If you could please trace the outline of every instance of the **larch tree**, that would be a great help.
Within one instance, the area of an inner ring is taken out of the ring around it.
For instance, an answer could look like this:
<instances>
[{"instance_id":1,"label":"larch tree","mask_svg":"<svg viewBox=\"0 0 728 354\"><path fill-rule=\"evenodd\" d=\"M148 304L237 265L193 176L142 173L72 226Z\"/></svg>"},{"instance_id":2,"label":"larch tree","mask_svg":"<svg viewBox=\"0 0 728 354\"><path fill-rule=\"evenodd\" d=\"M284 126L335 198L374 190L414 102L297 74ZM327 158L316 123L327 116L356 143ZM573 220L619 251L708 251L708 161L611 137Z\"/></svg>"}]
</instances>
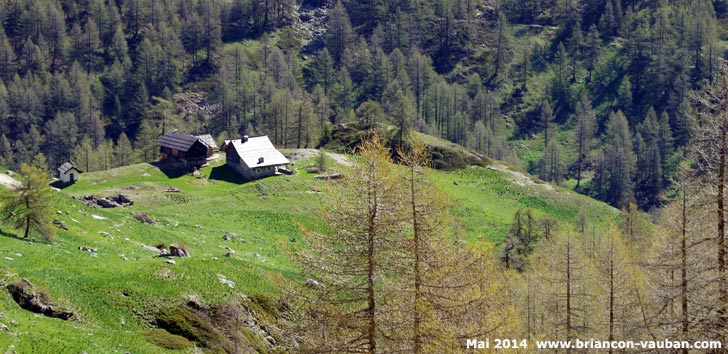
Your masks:
<instances>
[{"instance_id":1,"label":"larch tree","mask_svg":"<svg viewBox=\"0 0 728 354\"><path fill-rule=\"evenodd\" d=\"M618 221L618 225L620 229L622 238L629 244L632 245L633 252L638 254L646 249L650 242L651 234L648 221L635 203L631 202L622 208Z\"/></svg>"},{"instance_id":2,"label":"larch tree","mask_svg":"<svg viewBox=\"0 0 728 354\"><path fill-rule=\"evenodd\" d=\"M561 147L556 139L552 139L547 145L541 158L539 161L539 177L544 180L553 182L557 184L561 184L563 177L563 164L561 156Z\"/></svg>"},{"instance_id":3,"label":"larch tree","mask_svg":"<svg viewBox=\"0 0 728 354\"><path fill-rule=\"evenodd\" d=\"M619 231L614 227L609 227L600 240L596 254L596 277L600 296L597 303L601 304L600 315L594 316L598 322L594 326L597 331L606 334L604 338L610 341L617 340L634 340L647 339L642 337L646 326L644 325L645 313L642 309L643 303L642 297L646 296L645 288L637 266L633 260L632 252L622 238ZM613 348L610 348L609 353L613 353Z\"/></svg>"},{"instance_id":4,"label":"larch tree","mask_svg":"<svg viewBox=\"0 0 728 354\"><path fill-rule=\"evenodd\" d=\"M317 136L318 129L316 129L315 108L309 96L305 96L297 100L297 106L295 114L296 118L296 148L307 148L313 146L315 141L314 137Z\"/></svg>"},{"instance_id":5,"label":"larch tree","mask_svg":"<svg viewBox=\"0 0 728 354\"><path fill-rule=\"evenodd\" d=\"M217 57L222 47L222 36L221 38L222 25L220 22L220 8L216 1L208 0L202 0L199 4L200 19L202 23L202 41L205 51L205 63L208 65L215 65Z\"/></svg>"},{"instance_id":6,"label":"larch tree","mask_svg":"<svg viewBox=\"0 0 728 354\"><path fill-rule=\"evenodd\" d=\"M701 96L695 98L701 106L701 114L697 115L698 121L692 141L691 151L694 155L693 160L696 164L694 178L702 182L705 193L705 202L712 206L715 213L714 226L710 240L716 253L717 262L714 275L718 293L715 312L716 316L712 322L710 331L716 334L718 339L724 342L728 339L728 277L728 243L726 239L726 173L728 169L728 79L724 75ZM725 63L721 71L725 72Z\"/></svg>"},{"instance_id":7,"label":"larch tree","mask_svg":"<svg viewBox=\"0 0 728 354\"><path fill-rule=\"evenodd\" d=\"M146 162L153 161L157 157L158 151L158 147L157 142L160 136L159 131L161 130L152 121L147 119L142 121L134 146L139 153L142 160Z\"/></svg>"},{"instance_id":8,"label":"larch tree","mask_svg":"<svg viewBox=\"0 0 728 354\"><path fill-rule=\"evenodd\" d=\"M502 291L507 291L501 270L496 263L491 248L483 245L463 247L450 228L452 221L449 216L447 199L434 185L429 168L429 153L423 143L410 138L411 143L409 149L399 149L398 154L406 168L402 208L404 231L398 240L400 259L397 271L398 276L392 282L394 301L390 302L387 316L390 326L386 337L393 339L386 352L432 353L441 352L445 348L458 348L468 338L507 334L513 332L513 324L503 320L514 315L514 309L508 298L502 296Z\"/></svg>"},{"instance_id":9,"label":"larch tree","mask_svg":"<svg viewBox=\"0 0 728 354\"><path fill-rule=\"evenodd\" d=\"M94 145L91 139L85 134L78 144L73 150L71 154L71 159L75 165L79 167L84 172L89 172L97 170L95 163L95 155L96 153Z\"/></svg>"},{"instance_id":10,"label":"larch tree","mask_svg":"<svg viewBox=\"0 0 728 354\"><path fill-rule=\"evenodd\" d=\"M496 84L501 83L506 80L507 76L506 74L512 61L513 53L513 38L508 20L502 11L497 11L496 31L497 30L495 43L493 45L495 53L493 53L493 57L494 61L492 74L488 80L492 83Z\"/></svg>"},{"instance_id":11,"label":"larch tree","mask_svg":"<svg viewBox=\"0 0 728 354\"><path fill-rule=\"evenodd\" d=\"M585 39L583 55L584 65L588 72L587 82L591 81L593 72L596 68L599 61L601 48L601 41L599 31L595 25L592 25Z\"/></svg>"},{"instance_id":12,"label":"larch tree","mask_svg":"<svg viewBox=\"0 0 728 354\"><path fill-rule=\"evenodd\" d=\"M3 80L9 81L12 77L15 72L16 64L17 57L15 52L4 31L0 28L0 67L3 67L0 70L0 78Z\"/></svg>"},{"instance_id":13,"label":"larch tree","mask_svg":"<svg viewBox=\"0 0 728 354\"><path fill-rule=\"evenodd\" d=\"M343 181L333 183L325 195L323 218L328 227L322 232L306 231L308 249L297 254L296 258L304 274L322 285L313 287L302 294L306 300L305 309L310 315L310 322L305 324L298 342L302 348L308 348L314 351L348 353L374 353L383 352L378 346L383 343L382 331L385 326L381 321L383 308L389 292L383 285L384 280L392 276L392 270L397 268L388 250L395 244L398 226L401 221L399 202L401 198L400 181L394 171L394 166L382 141L376 138L363 143L360 148L361 162L354 166L351 174L347 174Z\"/></svg>"},{"instance_id":14,"label":"larch tree","mask_svg":"<svg viewBox=\"0 0 728 354\"><path fill-rule=\"evenodd\" d=\"M710 235L714 217L714 204L704 203L706 195L695 179L690 177L694 172L686 164L679 169L674 184L675 197L662 212L651 251L644 267L651 287L655 289L650 296L655 308L652 327L657 334L667 337L687 341L707 339L706 334L710 334L710 339L717 338L714 328L719 301L715 270L718 265L713 239ZM689 353L687 348L680 351L684 354Z\"/></svg>"},{"instance_id":15,"label":"larch tree","mask_svg":"<svg viewBox=\"0 0 728 354\"><path fill-rule=\"evenodd\" d=\"M663 175L663 155L659 147L667 145L662 141L667 133L663 132L661 126L654 108L650 107L644 119L637 127L637 132L635 133L634 144L636 159L635 187L636 191L635 196L640 206L647 209L656 205L659 203L659 195L664 186Z\"/></svg>"},{"instance_id":16,"label":"larch tree","mask_svg":"<svg viewBox=\"0 0 728 354\"><path fill-rule=\"evenodd\" d=\"M133 154L134 152L130 141L127 135L122 132L113 148L114 163L114 167L118 167L125 166L131 164L135 160Z\"/></svg>"},{"instance_id":17,"label":"larch tree","mask_svg":"<svg viewBox=\"0 0 728 354\"><path fill-rule=\"evenodd\" d=\"M593 329L593 325L589 321L596 311L593 307L595 294L592 282L594 278L590 273L593 267L581 248L579 240L574 237L570 231L565 231L550 238L549 242L540 242L531 257L527 272L532 275L539 274L539 280L531 293L540 298L533 310L532 316L537 318L531 325L531 331L534 335L561 340L572 340L588 335ZM567 354L572 351L567 348Z\"/></svg>"},{"instance_id":18,"label":"larch tree","mask_svg":"<svg viewBox=\"0 0 728 354\"><path fill-rule=\"evenodd\" d=\"M663 178L663 182L667 182L669 178L669 171L671 170L668 159L674 151L674 140L671 126L669 121L670 119L667 111L663 111L658 120L659 129L657 138L657 142L661 157Z\"/></svg>"},{"instance_id":19,"label":"larch tree","mask_svg":"<svg viewBox=\"0 0 728 354\"><path fill-rule=\"evenodd\" d=\"M7 138L5 134L0 133L0 166L8 168L13 168L13 151L12 146Z\"/></svg>"},{"instance_id":20,"label":"larch tree","mask_svg":"<svg viewBox=\"0 0 728 354\"><path fill-rule=\"evenodd\" d=\"M518 209L514 215L514 219L510 227L506 238L503 242L503 248L500 254L500 260L506 268L514 269L520 272L524 271L528 262L528 258L534 250L540 240L549 238L557 233L558 226L554 220L548 217L537 217L532 209Z\"/></svg>"},{"instance_id":21,"label":"larch tree","mask_svg":"<svg viewBox=\"0 0 728 354\"><path fill-rule=\"evenodd\" d=\"M628 205L633 197L633 178L635 170L635 158L632 145L632 141L629 130L629 125L626 118L620 110L615 113L612 113L606 125L606 132L605 141L609 143L604 146L597 170L596 180L601 199L606 201L615 206L620 207Z\"/></svg>"},{"instance_id":22,"label":"larch tree","mask_svg":"<svg viewBox=\"0 0 728 354\"><path fill-rule=\"evenodd\" d=\"M396 97L393 112L392 111L393 119L398 127L396 144L401 147L405 142L405 137L409 136L409 131L412 127L415 113L414 108L408 95L401 90L397 90Z\"/></svg>"},{"instance_id":23,"label":"larch tree","mask_svg":"<svg viewBox=\"0 0 728 354\"><path fill-rule=\"evenodd\" d=\"M579 188L581 183L584 166L587 161L589 153L593 144L596 121L595 115L592 109L592 105L587 94L583 93L576 105L574 135L577 146L577 158L575 162L576 166L576 176L577 182L575 189Z\"/></svg>"},{"instance_id":24,"label":"larch tree","mask_svg":"<svg viewBox=\"0 0 728 354\"><path fill-rule=\"evenodd\" d=\"M345 50L354 40L355 34L351 26L351 23L346 9L341 1L337 1L330 13L326 38L326 45L330 52L331 56L336 64L340 65Z\"/></svg>"},{"instance_id":25,"label":"larch tree","mask_svg":"<svg viewBox=\"0 0 728 354\"><path fill-rule=\"evenodd\" d=\"M22 163L20 173L22 185L9 196L7 200L2 201L2 217L3 221L10 224L13 228L22 230L25 239L32 235L37 235L47 242L53 241L55 230L52 226L53 212L53 192L48 184L51 178L45 158L42 154L37 154L32 164Z\"/></svg>"},{"instance_id":26,"label":"larch tree","mask_svg":"<svg viewBox=\"0 0 728 354\"><path fill-rule=\"evenodd\" d=\"M44 134L46 142L44 151L48 153L51 164L55 165L59 165L69 159L73 148L76 144L77 140L78 126L75 121L74 115L70 113L58 113L54 119L47 122L44 128Z\"/></svg>"},{"instance_id":27,"label":"larch tree","mask_svg":"<svg viewBox=\"0 0 728 354\"><path fill-rule=\"evenodd\" d=\"M545 150L548 146L550 141L549 136L553 123L554 118L553 115L553 111L548 101L547 100L543 100L539 108L539 122L538 124L544 135L543 146Z\"/></svg>"}]
</instances>

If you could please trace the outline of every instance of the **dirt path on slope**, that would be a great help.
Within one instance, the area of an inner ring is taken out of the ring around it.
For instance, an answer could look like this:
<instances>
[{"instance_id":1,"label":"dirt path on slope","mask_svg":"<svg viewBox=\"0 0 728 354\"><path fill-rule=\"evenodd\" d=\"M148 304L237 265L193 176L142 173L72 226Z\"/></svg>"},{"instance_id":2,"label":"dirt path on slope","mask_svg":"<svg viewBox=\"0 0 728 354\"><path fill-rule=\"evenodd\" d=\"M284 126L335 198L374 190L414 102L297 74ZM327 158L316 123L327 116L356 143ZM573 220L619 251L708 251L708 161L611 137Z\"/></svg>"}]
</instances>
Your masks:
<instances>
[{"instance_id":1,"label":"dirt path on slope","mask_svg":"<svg viewBox=\"0 0 728 354\"><path fill-rule=\"evenodd\" d=\"M518 185L523 186L539 186L547 190L553 190L553 186L545 182L538 183L528 176L520 172L511 170L506 166L498 163L494 163L486 167L489 169L507 173L511 175L511 182Z\"/></svg>"},{"instance_id":2,"label":"dirt path on slope","mask_svg":"<svg viewBox=\"0 0 728 354\"><path fill-rule=\"evenodd\" d=\"M0 173L0 185L2 185L8 188L13 190L18 188L22 186L21 182L9 176L10 175Z\"/></svg>"},{"instance_id":3,"label":"dirt path on slope","mask_svg":"<svg viewBox=\"0 0 728 354\"><path fill-rule=\"evenodd\" d=\"M319 155L319 150L315 149L294 149L292 153L286 155L294 162L308 158L315 157ZM353 163L346 155L337 153L326 152L326 156L331 159L338 164L349 167L353 166Z\"/></svg>"}]
</instances>

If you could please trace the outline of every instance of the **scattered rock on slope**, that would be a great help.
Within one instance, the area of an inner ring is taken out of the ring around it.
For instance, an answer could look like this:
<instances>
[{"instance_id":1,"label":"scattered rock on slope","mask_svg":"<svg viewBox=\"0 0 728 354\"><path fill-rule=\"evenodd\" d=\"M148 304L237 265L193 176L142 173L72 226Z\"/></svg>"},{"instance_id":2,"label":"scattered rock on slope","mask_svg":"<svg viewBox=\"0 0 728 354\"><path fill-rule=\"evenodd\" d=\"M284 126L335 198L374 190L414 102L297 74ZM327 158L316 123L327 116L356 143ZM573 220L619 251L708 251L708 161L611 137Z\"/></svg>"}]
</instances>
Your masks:
<instances>
[{"instance_id":1,"label":"scattered rock on slope","mask_svg":"<svg viewBox=\"0 0 728 354\"><path fill-rule=\"evenodd\" d=\"M320 288L324 288L324 285L317 281L313 279L307 279L304 283L305 286L309 288L315 289Z\"/></svg>"},{"instance_id":2,"label":"scattered rock on slope","mask_svg":"<svg viewBox=\"0 0 728 354\"><path fill-rule=\"evenodd\" d=\"M69 229L66 223L62 221L55 219L54 218L53 224L60 228L64 230L69 230Z\"/></svg>"},{"instance_id":3,"label":"scattered rock on slope","mask_svg":"<svg viewBox=\"0 0 728 354\"><path fill-rule=\"evenodd\" d=\"M135 219L143 223L148 224L155 224L155 221L147 215L145 214L137 213L133 213L132 216Z\"/></svg>"},{"instance_id":4,"label":"scattered rock on slope","mask_svg":"<svg viewBox=\"0 0 728 354\"><path fill-rule=\"evenodd\" d=\"M236 233L230 232L226 232L223 237L223 240L228 241L233 241L239 237L240 236Z\"/></svg>"},{"instance_id":5,"label":"scattered rock on slope","mask_svg":"<svg viewBox=\"0 0 728 354\"><path fill-rule=\"evenodd\" d=\"M176 244L171 244L169 247L169 255L173 257L189 257L190 255L188 248L182 245L178 244L174 243Z\"/></svg>"}]
</instances>

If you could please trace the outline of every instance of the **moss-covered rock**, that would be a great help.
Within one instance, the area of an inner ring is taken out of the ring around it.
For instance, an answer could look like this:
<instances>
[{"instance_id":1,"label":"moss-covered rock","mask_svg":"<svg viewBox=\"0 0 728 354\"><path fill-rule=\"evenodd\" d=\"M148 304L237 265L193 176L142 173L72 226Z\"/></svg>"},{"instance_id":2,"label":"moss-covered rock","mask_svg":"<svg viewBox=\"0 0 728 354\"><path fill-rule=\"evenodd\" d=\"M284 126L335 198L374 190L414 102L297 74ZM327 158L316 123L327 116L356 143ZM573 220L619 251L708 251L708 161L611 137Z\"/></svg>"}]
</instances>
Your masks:
<instances>
[{"instance_id":1,"label":"moss-covered rock","mask_svg":"<svg viewBox=\"0 0 728 354\"><path fill-rule=\"evenodd\" d=\"M172 334L180 336L195 342L204 347L210 349L222 349L229 346L227 338L207 319L200 316L198 312L185 306L177 306L162 309L157 316L157 325Z\"/></svg>"}]
</instances>

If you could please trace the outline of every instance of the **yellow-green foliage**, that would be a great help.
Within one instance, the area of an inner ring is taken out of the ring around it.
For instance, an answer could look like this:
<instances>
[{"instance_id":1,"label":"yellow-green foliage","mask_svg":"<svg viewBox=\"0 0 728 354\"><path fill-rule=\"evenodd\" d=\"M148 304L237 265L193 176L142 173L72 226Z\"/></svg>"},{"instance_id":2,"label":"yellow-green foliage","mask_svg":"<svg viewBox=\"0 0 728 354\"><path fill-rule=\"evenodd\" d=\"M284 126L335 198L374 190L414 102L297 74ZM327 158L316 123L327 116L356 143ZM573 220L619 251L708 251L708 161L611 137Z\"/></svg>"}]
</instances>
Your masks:
<instances>
[{"instance_id":1,"label":"yellow-green foliage","mask_svg":"<svg viewBox=\"0 0 728 354\"><path fill-rule=\"evenodd\" d=\"M217 329L208 320L203 318L193 310L184 306L179 306L162 309L157 318L157 325L172 334L177 335L198 343L204 347L213 349L217 347L226 340L222 333Z\"/></svg>"},{"instance_id":2,"label":"yellow-green foliage","mask_svg":"<svg viewBox=\"0 0 728 354\"><path fill-rule=\"evenodd\" d=\"M159 346L167 349L178 350L185 349L193 346L193 343L183 337L169 333L169 332L163 329L156 329L145 333L145 335L149 341Z\"/></svg>"},{"instance_id":3,"label":"yellow-green foliage","mask_svg":"<svg viewBox=\"0 0 728 354\"><path fill-rule=\"evenodd\" d=\"M254 294L250 296L250 298L253 304L257 305L261 311L259 312L263 314L268 314L276 318L280 318L280 307L278 303L273 299L265 295L261 294Z\"/></svg>"}]
</instances>

